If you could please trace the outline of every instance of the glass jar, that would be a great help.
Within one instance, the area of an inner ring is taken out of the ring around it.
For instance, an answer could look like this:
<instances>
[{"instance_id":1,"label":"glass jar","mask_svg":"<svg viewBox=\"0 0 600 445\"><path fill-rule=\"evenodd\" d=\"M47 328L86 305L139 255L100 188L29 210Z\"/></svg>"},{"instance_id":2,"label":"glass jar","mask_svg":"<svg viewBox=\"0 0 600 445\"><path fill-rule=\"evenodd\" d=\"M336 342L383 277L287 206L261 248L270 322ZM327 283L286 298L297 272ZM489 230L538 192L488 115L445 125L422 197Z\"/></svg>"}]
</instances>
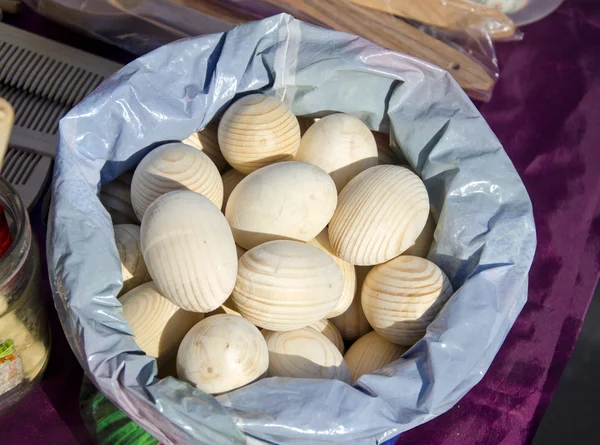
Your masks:
<instances>
[{"instance_id":1,"label":"glass jar","mask_svg":"<svg viewBox=\"0 0 600 445\"><path fill-rule=\"evenodd\" d=\"M0 259L0 415L5 413L26 397L40 380L47 363L49 355L49 333L44 302L41 295L41 275L38 248L32 233L28 214L19 196L5 180L0 177L0 201L6 220L0 220L0 232L3 226L9 230L11 243L7 250Z\"/></svg>"}]
</instances>

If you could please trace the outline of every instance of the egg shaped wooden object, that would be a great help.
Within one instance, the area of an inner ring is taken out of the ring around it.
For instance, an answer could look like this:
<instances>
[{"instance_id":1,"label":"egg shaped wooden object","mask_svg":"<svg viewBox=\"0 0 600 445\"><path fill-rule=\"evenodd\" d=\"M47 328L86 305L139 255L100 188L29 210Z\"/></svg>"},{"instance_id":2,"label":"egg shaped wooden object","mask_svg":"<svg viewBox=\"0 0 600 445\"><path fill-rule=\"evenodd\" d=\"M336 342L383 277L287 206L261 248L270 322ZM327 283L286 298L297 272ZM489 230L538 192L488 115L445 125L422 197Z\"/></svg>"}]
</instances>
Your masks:
<instances>
[{"instance_id":1,"label":"egg shaped wooden object","mask_svg":"<svg viewBox=\"0 0 600 445\"><path fill-rule=\"evenodd\" d=\"M280 239L296 240L306 242L318 235L329 222L337 206L337 192L332 179L321 169L311 164L298 162L284 162L265 167L249 175L240 182L230 195L225 213L237 244L248 249L268 241Z\"/></svg>"},{"instance_id":2,"label":"egg shaped wooden object","mask_svg":"<svg viewBox=\"0 0 600 445\"><path fill-rule=\"evenodd\" d=\"M343 276L338 266L330 255L313 246L295 241L272 241L253 248L240 258L237 279L233 293L233 300L242 316L260 327L275 331L287 331L305 327L320 320L330 313L339 300L343 287Z\"/></svg>"},{"instance_id":3,"label":"egg shaped wooden object","mask_svg":"<svg viewBox=\"0 0 600 445\"><path fill-rule=\"evenodd\" d=\"M219 144L222 152L228 163L241 173L248 174L267 165L282 161L293 160L298 150L300 143L300 129L297 119L290 109L277 98L260 94L251 94L238 100L230 106L224 114L219 124L218 131Z\"/></svg>"},{"instance_id":4,"label":"egg shaped wooden object","mask_svg":"<svg viewBox=\"0 0 600 445\"><path fill-rule=\"evenodd\" d=\"M234 169L226 171L222 176L223 188L223 200L222 209L225 210L228 201L230 196L234 189L246 176Z\"/></svg>"},{"instance_id":5,"label":"egg shaped wooden object","mask_svg":"<svg viewBox=\"0 0 600 445\"><path fill-rule=\"evenodd\" d=\"M203 318L203 314L185 311L174 304L162 295L153 282L148 282L131 290L120 299L123 309L123 315L135 336L135 340L139 347L148 355L156 358L160 366L176 355L180 343L188 331Z\"/></svg>"},{"instance_id":6,"label":"egg shaped wooden object","mask_svg":"<svg viewBox=\"0 0 600 445\"><path fill-rule=\"evenodd\" d=\"M124 178L120 177L115 180L103 186L100 193L100 200L111 216L113 224L139 224L139 221L132 207L130 189L130 183L125 182Z\"/></svg>"},{"instance_id":7,"label":"egg shaped wooden object","mask_svg":"<svg viewBox=\"0 0 600 445\"><path fill-rule=\"evenodd\" d=\"M263 331L269 352L269 361L268 376L316 379L336 379L347 383L351 382L349 370L340 352L333 343L322 334L311 328L308 327L291 331L281 332Z\"/></svg>"},{"instance_id":8,"label":"egg shaped wooden object","mask_svg":"<svg viewBox=\"0 0 600 445\"><path fill-rule=\"evenodd\" d=\"M366 318L374 329L383 337L392 342L400 345L411 346L425 335L427 326L431 323L439 311L452 294L453 290L450 282L442 270L432 262L422 258L411 256L401 256L384 264L373 267L368 273L363 285L361 297L362 305Z\"/></svg>"},{"instance_id":9,"label":"egg shaped wooden object","mask_svg":"<svg viewBox=\"0 0 600 445\"><path fill-rule=\"evenodd\" d=\"M147 154L139 164L135 171L131 188L131 200L135 213L141 220L148 206L156 199L166 193L177 190L189 190L203 195L211 201L219 208L221 208L223 197L223 184L217 168L206 154L188 145L180 143L171 143L159 147Z\"/></svg>"},{"instance_id":10,"label":"egg shaped wooden object","mask_svg":"<svg viewBox=\"0 0 600 445\"><path fill-rule=\"evenodd\" d=\"M359 119L353 116L344 114L332 114L317 121L310 127L302 137L300 146L295 161L308 162L321 168L329 174L335 182L338 194L351 179L366 169L377 165L378 161L377 146L373 135L368 127Z\"/></svg>"},{"instance_id":11,"label":"egg shaped wooden object","mask_svg":"<svg viewBox=\"0 0 600 445\"><path fill-rule=\"evenodd\" d=\"M430 214L424 228L421 233L417 238L412 246L403 253L403 255L408 255L426 258L430 249L432 243L434 239L434 234L436 225L430 212Z\"/></svg>"},{"instance_id":12,"label":"egg shaped wooden object","mask_svg":"<svg viewBox=\"0 0 600 445\"><path fill-rule=\"evenodd\" d=\"M122 277L123 285L119 295L125 294L130 290L144 283L151 281L151 278L147 268L141 251L140 238L140 226L129 224L114 225L115 242L121 263Z\"/></svg>"},{"instance_id":13,"label":"egg shaped wooden object","mask_svg":"<svg viewBox=\"0 0 600 445\"><path fill-rule=\"evenodd\" d=\"M308 326L324 335L333 343L340 352L344 355L345 347L343 339L341 335L335 326L331 321L326 319L322 319Z\"/></svg>"},{"instance_id":14,"label":"egg shaped wooden object","mask_svg":"<svg viewBox=\"0 0 600 445\"><path fill-rule=\"evenodd\" d=\"M208 156L222 174L223 173L231 168L225 159L220 149L218 142L217 130L218 126L216 123L210 123L207 127L200 131L194 133L183 141L182 142L195 148L203 152Z\"/></svg>"},{"instance_id":15,"label":"egg shaped wooden object","mask_svg":"<svg viewBox=\"0 0 600 445\"><path fill-rule=\"evenodd\" d=\"M248 384L261 377L268 371L269 353L264 338L258 329L249 322L241 317L233 315L222 314L208 317L193 327L187 334L181 343L177 356L177 373L179 378L194 384L199 389L210 394L217 394L233 390Z\"/></svg>"},{"instance_id":16,"label":"egg shaped wooden object","mask_svg":"<svg viewBox=\"0 0 600 445\"><path fill-rule=\"evenodd\" d=\"M329 254L339 266L344 279L344 284L341 296L337 304L331 313L327 315L327 318L332 318L342 314L349 308L353 301L356 290L356 278L355 267L351 264L337 257L333 251L329 241L329 237L327 227L319 235L307 243L314 246L315 246Z\"/></svg>"},{"instance_id":17,"label":"egg shaped wooden object","mask_svg":"<svg viewBox=\"0 0 600 445\"><path fill-rule=\"evenodd\" d=\"M209 312L220 306L230 295L235 283L237 268L237 257L236 248L231 231L224 216L218 208L204 196L190 191L175 191L161 196L148 207L143 219L141 229L141 241L142 253L151 276L162 293L175 304L184 309L197 312Z\"/></svg>"},{"instance_id":18,"label":"egg shaped wooden object","mask_svg":"<svg viewBox=\"0 0 600 445\"><path fill-rule=\"evenodd\" d=\"M381 336L376 331L372 331L358 339L348 350L344 357L350 371L353 383L357 381L362 375L371 373L386 366L400 358L408 349L408 347L401 346L390 342Z\"/></svg>"},{"instance_id":19,"label":"egg shaped wooden object","mask_svg":"<svg viewBox=\"0 0 600 445\"><path fill-rule=\"evenodd\" d=\"M355 294L351 304L346 311L330 320L339 331L344 341L351 343L364 335L373 329L366 318L361 305L361 289L366 276L371 267L356 267L357 284Z\"/></svg>"},{"instance_id":20,"label":"egg shaped wooden object","mask_svg":"<svg viewBox=\"0 0 600 445\"><path fill-rule=\"evenodd\" d=\"M329 233L330 241L336 255L342 259L355 265L374 265L383 263L399 255L412 246L424 227L429 213L429 201L426 188L419 177L404 167L389 165L380 165L364 171L350 181L340 195L337 208L329 225Z\"/></svg>"}]
</instances>

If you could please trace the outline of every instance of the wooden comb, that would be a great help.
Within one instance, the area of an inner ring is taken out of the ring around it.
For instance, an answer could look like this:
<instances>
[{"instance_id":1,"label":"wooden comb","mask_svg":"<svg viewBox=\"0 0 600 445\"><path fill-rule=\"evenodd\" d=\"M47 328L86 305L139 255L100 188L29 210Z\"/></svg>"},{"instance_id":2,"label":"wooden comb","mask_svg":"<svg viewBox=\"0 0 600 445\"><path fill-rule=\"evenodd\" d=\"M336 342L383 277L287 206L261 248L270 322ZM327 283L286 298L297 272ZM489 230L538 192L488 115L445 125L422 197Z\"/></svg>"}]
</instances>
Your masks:
<instances>
[{"instance_id":1,"label":"wooden comb","mask_svg":"<svg viewBox=\"0 0 600 445\"><path fill-rule=\"evenodd\" d=\"M345 0L262 0L280 8L291 14L299 14L303 18L308 19L333 29L361 36L379 45L432 63L446 70L452 75L462 88L472 93L490 92L494 84L494 80L485 70L482 66L465 54L388 13L362 7Z\"/></svg>"}]
</instances>

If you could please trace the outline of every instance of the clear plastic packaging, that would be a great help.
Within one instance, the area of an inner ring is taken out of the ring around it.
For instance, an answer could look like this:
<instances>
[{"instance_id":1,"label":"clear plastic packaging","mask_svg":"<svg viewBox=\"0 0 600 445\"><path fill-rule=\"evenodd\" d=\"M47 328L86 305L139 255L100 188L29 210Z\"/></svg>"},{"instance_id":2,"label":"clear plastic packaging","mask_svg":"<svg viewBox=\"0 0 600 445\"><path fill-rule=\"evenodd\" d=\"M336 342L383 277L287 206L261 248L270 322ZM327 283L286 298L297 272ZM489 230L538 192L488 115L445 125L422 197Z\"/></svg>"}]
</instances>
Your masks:
<instances>
[{"instance_id":1,"label":"clear plastic packaging","mask_svg":"<svg viewBox=\"0 0 600 445\"><path fill-rule=\"evenodd\" d=\"M305 21L364 37L382 46L428 61L450 72L472 97L483 100L489 100L499 73L492 40L506 40L523 38L509 18L495 10L464 0L329 0L325 2L303 2L271 0L115 0L26 0L28 4L43 15L126 49L136 54L143 54L163 44L185 37L208 34L225 31L238 24L267 17L282 12L290 13ZM347 19L340 16L341 12L347 14Z\"/></svg>"},{"instance_id":2,"label":"clear plastic packaging","mask_svg":"<svg viewBox=\"0 0 600 445\"><path fill-rule=\"evenodd\" d=\"M517 10L509 14L512 20L519 26L523 26L541 20L549 15L559 8L564 1L565 0L528 0L523 8Z\"/></svg>"}]
</instances>

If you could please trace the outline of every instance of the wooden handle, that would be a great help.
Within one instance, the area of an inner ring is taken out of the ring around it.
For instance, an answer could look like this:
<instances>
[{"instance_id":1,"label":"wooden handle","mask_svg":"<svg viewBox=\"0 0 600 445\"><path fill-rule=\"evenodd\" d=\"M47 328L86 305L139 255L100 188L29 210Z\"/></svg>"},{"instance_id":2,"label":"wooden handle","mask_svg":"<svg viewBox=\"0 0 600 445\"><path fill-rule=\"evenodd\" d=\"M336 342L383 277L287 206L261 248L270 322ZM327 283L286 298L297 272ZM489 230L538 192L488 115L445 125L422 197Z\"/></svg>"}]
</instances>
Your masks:
<instances>
[{"instance_id":1,"label":"wooden handle","mask_svg":"<svg viewBox=\"0 0 600 445\"><path fill-rule=\"evenodd\" d=\"M512 37L516 31L516 27L513 21L505 14L495 8L491 8L466 0L452 0L446 1L434 0L351 0L354 4L418 21L425 24L458 31L475 24L484 22L499 24L503 26L487 26L490 36L494 39L504 39Z\"/></svg>"},{"instance_id":2,"label":"wooden handle","mask_svg":"<svg viewBox=\"0 0 600 445\"><path fill-rule=\"evenodd\" d=\"M0 170L2 165L5 154L7 150L9 140L14 119L14 111L11 105L4 99L0 98Z\"/></svg>"},{"instance_id":3,"label":"wooden handle","mask_svg":"<svg viewBox=\"0 0 600 445\"><path fill-rule=\"evenodd\" d=\"M301 15L303 19L310 19L332 29L358 35L384 47L416 57L432 63L450 72L463 89L472 91L481 92L491 91L494 81L484 68L468 56L390 14L366 8L350 3L346 0L330 0L326 1L312 0L263 0L264 2L277 5L288 13Z\"/></svg>"}]
</instances>

